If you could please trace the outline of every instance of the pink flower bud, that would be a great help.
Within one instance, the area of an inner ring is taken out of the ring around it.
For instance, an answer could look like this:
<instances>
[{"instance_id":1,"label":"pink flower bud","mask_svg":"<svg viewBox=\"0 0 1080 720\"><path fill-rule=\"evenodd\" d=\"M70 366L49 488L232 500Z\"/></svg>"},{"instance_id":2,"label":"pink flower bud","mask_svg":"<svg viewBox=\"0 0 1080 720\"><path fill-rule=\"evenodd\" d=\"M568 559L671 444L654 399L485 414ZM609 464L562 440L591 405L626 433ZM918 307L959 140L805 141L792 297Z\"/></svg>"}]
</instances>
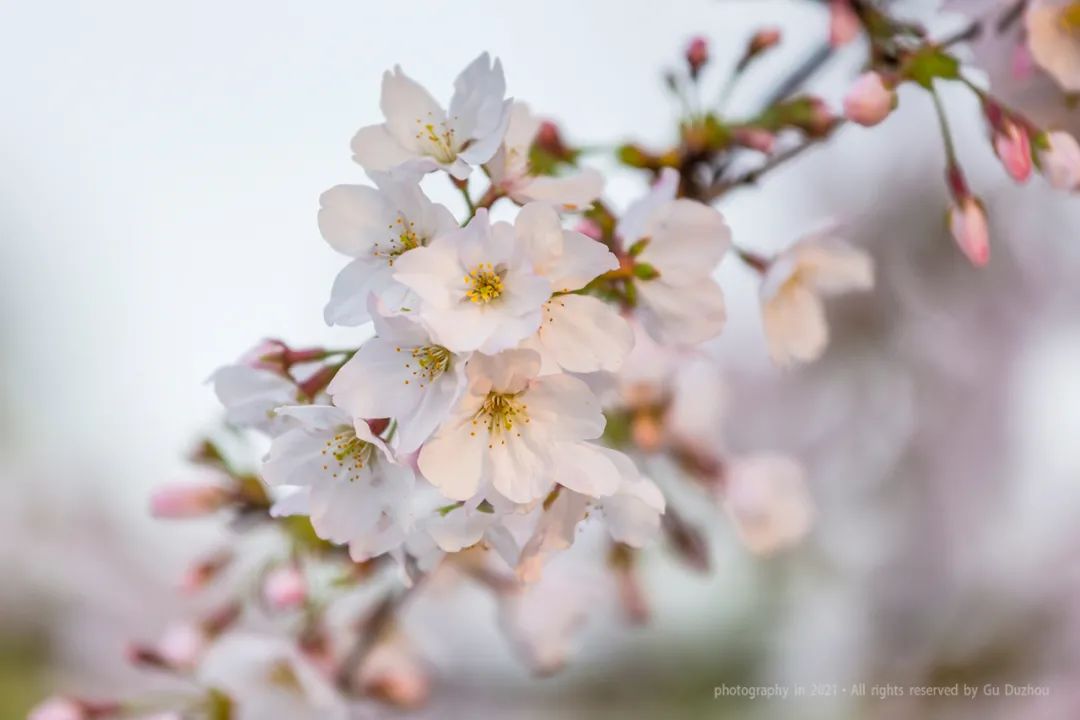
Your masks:
<instances>
[{"instance_id":1,"label":"pink flower bud","mask_svg":"<svg viewBox=\"0 0 1080 720\"><path fill-rule=\"evenodd\" d=\"M685 53L685 58L690 70L691 77L696 78L702 69L709 61L709 48L706 39L700 36L696 36L688 43Z\"/></svg>"},{"instance_id":2,"label":"pink flower bud","mask_svg":"<svg viewBox=\"0 0 1080 720\"><path fill-rule=\"evenodd\" d=\"M1023 183L1028 180L1032 172L1033 166L1030 139L1026 130L1017 123L1006 118L994 137L994 148L1006 171L1016 182Z\"/></svg>"},{"instance_id":3,"label":"pink flower bud","mask_svg":"<svg viewBox=\"0 0 1080 720\"><path fill-rule=\"evenodd\" d=\"M287 564L279 566L268 573L263 584L263 594L265 601L270 608L277 611L287 611L303 606L307 598L307 584L303 575L295 565Z\"/></svg>"},{"instance_id":4,"label":"pink flower bud","mask_svg":"<svg viewBox=\"0 0 1080 720\"><path fill-rule=\"evenodd\" d=\"M844 111L847 119L867 127L876 125L883 121L897 105L897 96L895 91L887 86L879 73L871 71L860 76L851 87L844 100Z\"/></svg>"},{"instance_id":5,"label":"pink flower bud","mask_svg":"<svg viewBox=\"0 0 1080 720\"><path fill-rule=\"evenodd\" d=\"M771 154L775 147L776 137L773 133L757 128L736 128L733 133L735 141L741 146L756 150L765 154Z\"/></svg>"},{"instance_id":6,"label":"pink flower bud","mask_svg":"<svg viewBox=\"0 0 1080 720\"><path fill-rule=\"evenodd\" d=\"M849 0L830 0L830 44L834 47L839 47L852 41L859 33L861 29L861 22L854 10Z\"/></svg>"},{"instance_id":7,"label":"pink flower bud","mask_svg":"<svg viewBox=\"0 0 1080 720\"><path fill-rule=\"evenodd\" d=\"M281 372L285 363L285 356L290 350L282 341L275 339L264 339L245 353L240 359L240 363L249 367L277 372Z\"/></svg>"},{"instance_id":8,"label":"pink flower bud","mask_svg":"<svg viewBox=\"0 0 1080 720\"><path fill-rule=\"evenodd\" d=\"M1080 145L1074 137L1068 133L1061 131L1052 131L1045 136L1046 149L1039 149L1039 162L1042 173L1054 188L1067 191L1080 191Z\"/></svg>"},{"instance_id":9,"label":"pink flower bud","mask_svg":"<svg viewBox=\"0 0 1080 720\"><path fill-rule=\"evenodd\" d=\"M151 513L154 517L171 519L196 517L209 514L221 508L229 499L229 493L222 487L215 485L173 485L162 487L155 491L151 497Z\"/></svg>"},{"instance_id":10,"label":"pink flower bud","mask_svg":"<svg viewBox=\"0 0 1080 720\"><path fill-rule=\"evenodd\" d=\"M976 198L969 195L957 201L949 210L949 229L955 241L971 263L977 267L985 266L989 259L989 232L987 218L981 202Z\"/></svg>"}]
</instances>

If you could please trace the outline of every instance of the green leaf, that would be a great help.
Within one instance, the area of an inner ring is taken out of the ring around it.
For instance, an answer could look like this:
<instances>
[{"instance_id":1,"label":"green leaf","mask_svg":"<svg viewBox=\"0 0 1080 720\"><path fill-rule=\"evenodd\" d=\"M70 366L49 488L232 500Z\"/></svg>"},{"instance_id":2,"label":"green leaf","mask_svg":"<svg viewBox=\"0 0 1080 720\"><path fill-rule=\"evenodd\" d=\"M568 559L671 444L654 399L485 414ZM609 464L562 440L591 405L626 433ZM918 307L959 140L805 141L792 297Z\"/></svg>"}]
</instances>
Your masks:
<instances>
[{"instance_id":1,"label":"green leaf","mask_svg":"<svg viewBox=\"0 0 1080 720\"><path fill-rule=\"evenodd\" d=\"M648 263L636 263L633 267L632 271L635 277L644 280L650 280L658 278L661 273Z\"/></svg>"},{"instance_id":2,"label":"green leaf","mask_svg":"<svg viewBox=\"0 0 1080 720\"><path fill-rule=\"evenodd\" d=\"M904 68L904 75L909 79L927 89L932 89L933 81L937 78L951 80L958 79L960 75L960 65L959 61L939 48L933 47L924 47L912 55L908 60Z\"/></svg>"}]
</instances>

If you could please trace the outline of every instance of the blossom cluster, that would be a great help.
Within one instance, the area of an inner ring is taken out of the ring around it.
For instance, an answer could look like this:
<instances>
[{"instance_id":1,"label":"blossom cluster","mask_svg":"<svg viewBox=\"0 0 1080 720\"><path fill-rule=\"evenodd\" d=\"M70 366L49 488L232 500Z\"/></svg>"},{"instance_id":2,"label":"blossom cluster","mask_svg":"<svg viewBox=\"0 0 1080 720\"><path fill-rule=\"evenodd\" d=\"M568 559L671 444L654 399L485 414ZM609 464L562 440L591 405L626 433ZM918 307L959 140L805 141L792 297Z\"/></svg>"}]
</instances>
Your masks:
<instances>
[{"instance_id":1,"label":"blossom cluster","mask_svg":"<svg viewBox=\"0 0 1080 720\"><path fill-rule=\"evenodd\" d=\"M450 573L492 591L514 650L539 673L561 668L584 612L582 598L552 581L552 563L588 532L599 534L628 619L646 618L649 605L637 571L638 551L661 537L678 558L700 571L709 567L707 534L686 519L667 483L684 481L728 516L734 534L753 554L774 554L803 540L816 518L805 467L779 451L740 456L725 447L724 373L704 345L722 335L728 311L715 271L732 257L757 279L764 352L782 369L818 360L829 348L828 299L874 289L875 269L869 253L845 241L838 226L805 235L774 255L742 246L714 202L834 136L844 125L878 126L899 107L901 86L920 88L932 96L944 142L950 233L975 266L989 262L989 222L961 169L937 85L956 82L978 97L992 148L1010 177L1024 183L1038 169L1055 189L1080 187L1080 147L1067 131L1038 123L972 78L950 48L973 33L942 40L864 0L830 0L828 42L833 49L865 36L870 58L838 111L790 83L754 115L734 120L724 106L733 85L783 40L779 30L764 27L748 40L713 109L700 101L712 58L703 37L688 43L681 69L667 73L667 84L684 109L674 146L655 150L628 142L615 153L622 166L648 174L649 189L620 210L604 197L604 177L580 162L585 153L508 91L501 63L484 52L459 73L445 106L397 66L381 78L382 122L359 129L350 150L370 182L334 186L320 196L317 225L326 244L347 259L328 292L323 320L356 336L354 348L297 348L268 339L210 377L228 424L265 453L255 467L245 467L229 443L208 436L193 455L199 479L161 489L151 500L154 515L176 519L229 511L238 529L272 528L285 543L261 558L254 604L271 615L296 619L291 641L251 633L244 622L250 598L236 597L196 621L178 624L156 642L131 646L133 662L194 678L202 693L184 706L211 718L345 717L347 693L409 706L427 697L427 671L399 619L400 609L434 578ZM1031 57L1067 91L1076 91L1078 3L1032 0L1023 14ZM122 703L54 699L39 707L34 720L108 718L138 714ZM231 546L197 560L183 583L193 594L223 582L241 562ZM333 593L375 587L377 599L343 626L328 609ZM436 182L461 194L463 213L428 196ZM792 74L801 83L813 66Z\"/></svg>"}]
</instances>

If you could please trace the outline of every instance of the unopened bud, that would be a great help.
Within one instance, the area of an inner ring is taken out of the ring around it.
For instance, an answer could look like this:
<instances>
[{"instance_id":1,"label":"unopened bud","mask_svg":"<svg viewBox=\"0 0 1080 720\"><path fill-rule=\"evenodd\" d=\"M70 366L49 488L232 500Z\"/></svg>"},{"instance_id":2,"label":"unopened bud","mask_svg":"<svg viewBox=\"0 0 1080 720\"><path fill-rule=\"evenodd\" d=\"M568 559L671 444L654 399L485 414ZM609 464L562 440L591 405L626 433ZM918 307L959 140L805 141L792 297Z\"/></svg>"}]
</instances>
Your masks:
<instances>
[{"instance_id":1,"label":"unopened bud","mask_svg":"<svg viewBox=\"0 0 1080 720\"><path fill-rule=\"evenodd\" d=\"M700 72L710 59L709 52L709 48L706 39L700 36L696 36L688 43L685 53L685 57L690 73L691 78L695 79L699 76Z\"/></svg>"},{"instance_id":2,"label":"unopened bud","mask_svg":"<svg viewBox=\"0 0 1080 720\"><path fill-rule=\"evenodd\" d=\"M851 0L830 0L829 10L830 14L830 44L834 47L839 47L852 41L859 33L861 29L861 22L850 1Z\"/></svg>"},{"instance_id":3,"label":"unopened bud","mask_svg":"<svg viewBox=\"0 0 1080 720\"><path fill-rule=\"evenodd\" d=\"M212 513L224 506L229 501L230 493L224 488L217 485L171 485L160 488L153 493L150 501L151 513L154 517L174 519L197 517Z\"/></svg>"},{"instance_id":4,"label":"unopened bud","mask_svg":"<svg viewBox=\"0 0 1080 720\"><path fill-rule=\"evenodd\" d=\"M234 556L228 551L220 551L197 561L190 566L184 574L180 583L180 590L186 594L190 594L200 591L216 578L231 562Z\"/></svg>"},{"instance_id":5,"label":"unopened bud","mask_svg":"<svg viewBox=\"0 0 1080 720\"><path fill-rule=\"evenodd\" d=\"M887 86L879 73L871 71L860 76L851 87L844 99L844 113L849 120L867 127L876 125L883 121L897 105L897 95L894 89Z\"/></svg>"},{"instance_id":6,"label":"unopened bud","mask_svg":"<svg viewBox=\"0 0 1080 720\"><path fill-rule=\"evenodd\" d=\"M549 120L543 120L533 141L535 146L558 160L569 161L573 159L574 154L564 142L557 124Z\"/></svg>"},{"instance_id":7,"label":"unopened bud","mask_svg":"<svg viewBox=\"0 0 1080 720\"><path fill-rule=\"evenodd\" d=\"M981 202L973 196L969 195L956 201L949 210L948 220L950 232L959 247L972 264L978 267L985 266L989 259L989 232L987 218Z\"/></svg>"},{"instance_id":8,"label":"unopened bud","mask_svg":"<svg viewBox=\"0 0 1080 720\"><path fill-rule=\"evenodd\" d=\"M747 128L734 128L733 135L734 140L738 145L752 149L768 155L772 153L775 149L776 135L763 129L746 127Z\"/></svg>"},{"instance_id":9,"label":"unopened bud","mask_svg":"<svg viewBox=\"0 0 1080 720\"><path fill-rule=\"evenodd\" d=\"M999 131L995 133L993 140L994 149L1007 173L1017 182L1024 183L1029 179L1033 169L1033 163L1030 139L1026 130L1019 124L1009 119L1005 119Z\"/></svg>"},{"instance_id":10,"label":"unopened bud","mask_svg":"<svg viewBox=\"0 0 1080 720\"><path fill-rule=\"evenodd\" d=\"M263 585L263 596L267 606L276 611L286 611L295 609L303 606L307 599L307 582L302 572L294 565L290 563L276 567L266 575Z\"/></svg>"}]
</instances>

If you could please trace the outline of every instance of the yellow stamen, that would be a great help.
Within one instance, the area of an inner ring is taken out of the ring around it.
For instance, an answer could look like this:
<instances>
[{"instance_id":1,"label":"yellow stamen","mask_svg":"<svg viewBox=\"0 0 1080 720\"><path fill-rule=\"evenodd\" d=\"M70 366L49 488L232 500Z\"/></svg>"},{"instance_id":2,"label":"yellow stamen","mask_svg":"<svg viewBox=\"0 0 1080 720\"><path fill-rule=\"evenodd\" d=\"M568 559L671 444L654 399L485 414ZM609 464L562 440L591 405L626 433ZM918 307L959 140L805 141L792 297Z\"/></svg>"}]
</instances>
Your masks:
<instances>
[{"instance_id":1,"label":"yellow stamen","mask_svg":"<svg viewBox=\"0 0 1080 720\"><path fill-rule=\"evenodd\" d=\"M472 302L478 304L486 304L500 297L504 291L504 287L502 278L490 263L481 263L473 268L465 277L464 281L468 289L465 296Z\"/></svg>"},{"instance_id":2,"label":"yellow stamen","mask_svg":"<svg viewBox=\"0 0 1080 720\"><path fill-rule=\"evenodd\" d=\"M1067 32L1074 35L1080 35L1080 0L1069 4L1061 9L1059 17L1059 25Z\"/></svg>"}]
</instances>

